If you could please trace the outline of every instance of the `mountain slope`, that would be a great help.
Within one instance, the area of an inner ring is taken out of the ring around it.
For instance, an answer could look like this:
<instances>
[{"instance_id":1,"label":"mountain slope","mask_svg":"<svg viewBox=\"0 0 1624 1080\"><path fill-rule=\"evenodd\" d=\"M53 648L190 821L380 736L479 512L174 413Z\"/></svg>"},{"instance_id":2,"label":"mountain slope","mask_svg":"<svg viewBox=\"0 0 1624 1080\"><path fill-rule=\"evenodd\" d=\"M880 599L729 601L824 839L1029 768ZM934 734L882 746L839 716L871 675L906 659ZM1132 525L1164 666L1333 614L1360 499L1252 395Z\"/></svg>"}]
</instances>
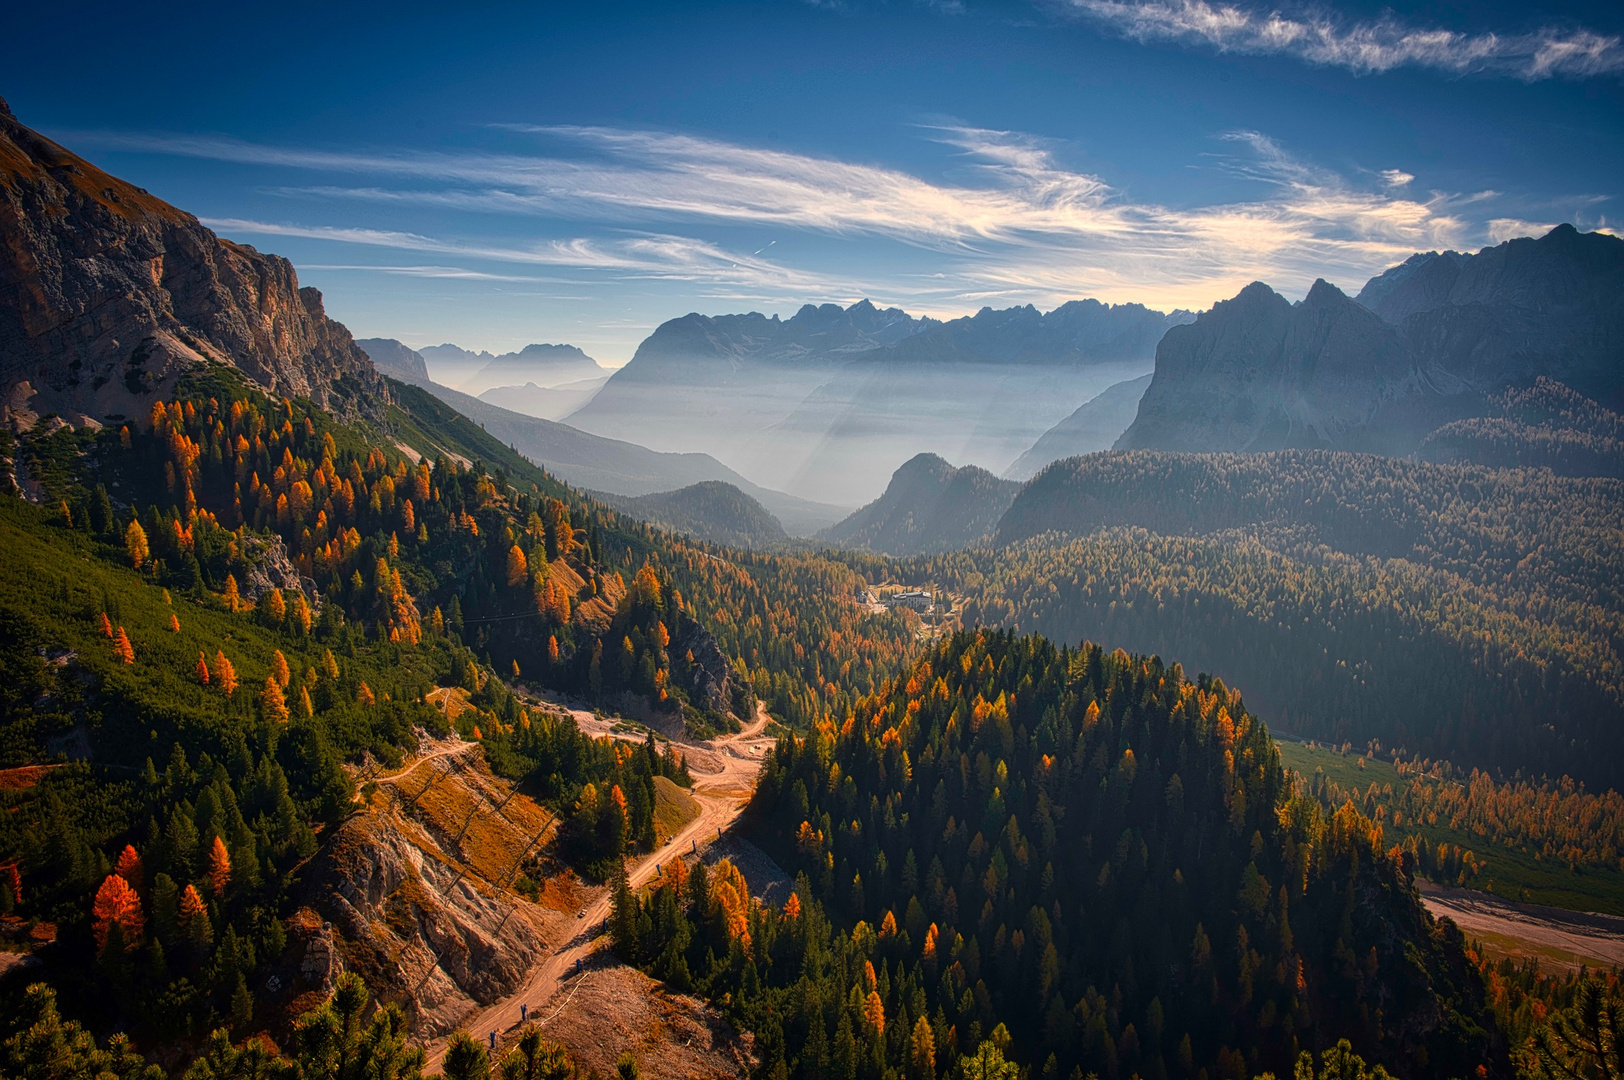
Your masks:
<instances>
[{"instance_id":1,"label":"mountain slope","mask_svg":"<svg viewBox=\"0 0 1624 1080\"><path fill-rule=\"evenodd\" d=\"M429 387L434 396L567 482L582 488L632 496L672 490L708 480L718 480L735 485L769 508L792 533L806 536L839 518L842 509L799 499L755 485L707 455L660 453L635 444L594 435L563 424L516 413L436 384Z\"/></svg>"},{"instance_id":2,"label":"mountain slope","mask_svg":"<svg viewBox=\"0 0 1624 1080\"><path fill-rule=\"evenodd\" d=\"M1548 468L1564 476L1601 476L1624 478L1624 417L1560 383L1540 377L1531 388L1509 390L1491 406L1491 415L1452 422L1431 433L1416 451L1421 460L1440 462L1467 462L1502 468Z\"/></svg>"},{"instance_id":3,"label":"mountain slope","mask_svg":"<svg viewBox=\"0 0 1624 1080\"><path fill-rule=\"evenodd\" d=\"M881 497L820 534L820 538L844 546L897 555L906 555L957 550L988 536L1014 497L1020 485L994 476L989 472L974 465L956 468L935 454L919 454L898 468Z\"/></svg>"},{"instance_id":4,"label":"mountain slope","mask_svg":"<svg viewBox=\"0 0 1624 1080\"><path fill-rule=\"evenodd\" d=\"M1050 463L1066 458L1110 449L1133 422L1140 402L1153 377L1148 374L1139 378L1116 384L1083 404L1076 411L1049 430L1002 474L1005 479L1027 481Z\"/></svg>"},{"instance_id":5,"label":"mountain slope","mask_svg":"<svg viewBox=\"0 0 1624 1080\"><path fill-rule=\"evenodd\" d=\"M466 393L478 395L496 386L534 382L544 388L585 379L605 377L610 373L576 346L564 344L531 344L516 352L493 354L487 351L470 351L449 343L422 348L418 351L428 363L435 381Z\"/></svg>"},{"instance_id":6,"label":"mountain slope","mask_svg":"<svg viewBox=\"0 0 1624 1080\"><path fill-rule=\"evenodd\" d=\"M781 741L755 798L765 844L788 870L800 872L801 918L822 929L812 899L856 932L835 934L865 953L842 964L858 983L866 959L875 973L869 1009L907 1025L987 1032L1004 1024L1011 1038L1006 1052L1037 1075L1256 1076L1267 1068L1283 1076L1301 1050L1339 1039L1398 1070L1398 1076L1511 1076L1508 1047L1491 1020L1485 989L1453 924L1434 923L1414 891L1405 858L1382 844L1382 829L1349 804L1327 818L1313 798L1294 795L1265 728L1244 706L1240 694L1207 677L1189 681L1180 668L1096 645L1062 649L1038 637L996 631L958 633L939 643L858 714L804 739ZM760 982L766 991L754 1014L786 1031L803 1031L817 957L801 959L808 933L775 918L750 923L766 937ZM977 1039L938 1041L946 1066ZM884 1041L890 1064L906 1060L908 1041ZM695 939L691 953L723 951L714 939ZM764 992L732 978L725 985L739 994Z\"/></svg>"},{"instance_id":7,"label":"mountain slope","mask_svg":"<svg viewBox=\"0 0 1624 1080\"><path fill-rule=\"evenodd\" d=\"M326 317L318 291L300 287L290 262L217 237L192 216L103 171L21 124L0 101L0 377L7 413L17 423L31 423L32 416L54 411L73 422L139 416L186 371L212 363L232 365L273 394L307 398L343 414L378 413L387 399L384 383L344 327Z\"/></svg>"},{"instance_id":8,"label":"mountain slope","mask_svg":"<svg viewBox=\"0 0 1624 1080\"><path fill-rule=\"evenodd\" d=\"M739 548L757 548L788 539L782 526L760 503L731 484L712 480L674 491L631 497L594 493L605 503L634 518L711 543Z\"/></svg>"}]
</instances>

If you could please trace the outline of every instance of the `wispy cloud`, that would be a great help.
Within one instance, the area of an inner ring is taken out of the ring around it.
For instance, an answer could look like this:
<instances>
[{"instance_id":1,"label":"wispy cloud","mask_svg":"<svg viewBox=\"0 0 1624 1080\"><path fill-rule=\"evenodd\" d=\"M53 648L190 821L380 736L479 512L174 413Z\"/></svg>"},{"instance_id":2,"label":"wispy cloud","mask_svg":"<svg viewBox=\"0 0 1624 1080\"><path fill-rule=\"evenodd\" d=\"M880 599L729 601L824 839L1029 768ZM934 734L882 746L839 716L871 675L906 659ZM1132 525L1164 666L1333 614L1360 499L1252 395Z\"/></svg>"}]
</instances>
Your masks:
<instances>
[{"instance_id":1,"label":"wispy cloud","mask_svg":"<svg viewBox=\"0 0 1624 1080\"><path fill-rule=\"evenodd\" d=\"M958 157L957 182L932 181L897 169L677 134L598 127L519 128L537 140L536 154L335 153L260 146L233 140L122 135L78 138L147 150L355 178L359 182L272 189L319 201L328 214L350 201L380 208L417 205L510 219L503 234L517 237L563 226L579 235L531 242L427 236L417 232L233 218L208 222L225 233L295 237L421 253L488 273L490 263L701 283L722 293L791 299L871 297L941 314L1001 301L1049 303L1080 297L1202 308L1257 278L1294 292L1319 275L1351 287L1417 249L1464 246L1484 234L1462 211L1479 197L1408 193L1414 177L1396 168L1346 177L1298 159L1259 132L1231 132L1209 164L1226 170L1256 193L1249 199L1178 208L1136 200L1099 176L1066 167L1062 148L1020 133L948 125L919 129ZM752 226L832 238L877 239L903 245L882 272L855 253L840 273L794 265L798 248L752 243L739 249L681 234L712 226Z\"/></svg>"},{"instance_id":2,"label":"wispy cloud","mask_svg":"<svg viewBox=\"0 0 1624 1080\"><path fill-rule=\"evenodd\" d=\"M1270 8L1252 8L1200 0L1065 0L1065 8L1104 24L1131 39L1202 44L1223 52L1288 55L1312 64L1339 67L1361 74L1381 73L1403 66L1429 68L1456 74L1484 73L1535 81L1554 77L1587 78L1624 72L1624 45L1619 36L1601 34L1587 29L1547 27L1525 34L1470 33L1408 25L1391 14L1375 21L1350 21L1323 7L1290 16Z\"/></svg>"}]
</instances>

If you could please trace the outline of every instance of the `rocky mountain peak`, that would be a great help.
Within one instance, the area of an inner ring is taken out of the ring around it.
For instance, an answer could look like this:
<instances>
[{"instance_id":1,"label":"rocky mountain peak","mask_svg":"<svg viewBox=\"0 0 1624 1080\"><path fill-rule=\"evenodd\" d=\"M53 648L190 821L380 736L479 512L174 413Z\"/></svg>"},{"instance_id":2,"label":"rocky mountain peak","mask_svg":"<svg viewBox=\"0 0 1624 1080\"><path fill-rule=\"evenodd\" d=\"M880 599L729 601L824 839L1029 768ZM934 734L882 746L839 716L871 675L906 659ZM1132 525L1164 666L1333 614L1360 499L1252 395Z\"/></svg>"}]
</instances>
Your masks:
<instances>
[{"instance_id":1,"label":"rocky mountain peak","mask_svg":"<svg viewBox=\"0 0 1624 1080\"><path fill-rule=\"evenodd\" d=\"M234 367L274 396L306 397L341 414L378 413L387 401L387 387L346 329L326 316L319 291L300 287L290 262L220 238L189 214L106 172L20 123L8 110L0 114L0 385L8 402L6 420L20 426L50 411L73 423L143 416L152 397L170 390L184 372L210 363Z\"/></svg>"}]
</instances>

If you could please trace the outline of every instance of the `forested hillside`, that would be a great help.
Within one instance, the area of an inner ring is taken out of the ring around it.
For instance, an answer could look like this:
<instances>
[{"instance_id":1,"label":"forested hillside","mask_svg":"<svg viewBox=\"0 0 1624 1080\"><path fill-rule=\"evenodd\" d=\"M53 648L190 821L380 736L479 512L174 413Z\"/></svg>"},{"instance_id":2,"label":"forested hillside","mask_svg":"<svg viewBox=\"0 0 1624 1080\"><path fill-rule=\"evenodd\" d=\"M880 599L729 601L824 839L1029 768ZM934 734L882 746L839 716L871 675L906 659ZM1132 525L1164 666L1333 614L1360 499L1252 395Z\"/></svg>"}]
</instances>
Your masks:
<instances>
[{"instance_id":1,"label":"forested hillside","mask_svg":"<svg viewBox=\"0 0 1624 1080\"><path fill-rule=\"evenodd\" d=\"M1179 668L1090 645L1063 650L1039 638L984 631L953 636L844 718L782 743L755 797L762 839L799 876L796 897L781 910L761 910L715 883L669 880L643 904L622 893L615 928L618 947L656 972L720 996L759 1037L768 1075L937 1076L967 1055L1010 1056L1040 1076L1241 1076L1290 1068L1300 1050L1324 1048L1341 1038L1408 1077L1509 1074L1505 1042L1494 1032L1481 980L1453 929L1433 925L1418 906L1402 855L1387 850L1380 829L1351 806L1326 817L1316 799L1292 797L1267 732L1220 681L1187 681Z\"/></svg>"},{"instance_id":2,"label":"forested hillside","mask_svg":"<svg viewBox=\"0 0 1624 1080\"><path fill-rule=\"evenodd\" d=\"M1003 537L1033 537L997 552L972 552L907 563L909 574L965 593L965 620L1013 626L1065 640L1092 634L1224 675L1288 732L1336 742L1378 740L1411 753L1512 772L1520 768L1612 786L1624 671L1618 648L1624 564L1617 538L1624 519L1624 493L1615 479L1558 477L1547 471L1436 465L1344 453L1293 451L1266 455L1108 454L1057 463L1025 489L1003 521Z\"/></svg>"}]
</instances>

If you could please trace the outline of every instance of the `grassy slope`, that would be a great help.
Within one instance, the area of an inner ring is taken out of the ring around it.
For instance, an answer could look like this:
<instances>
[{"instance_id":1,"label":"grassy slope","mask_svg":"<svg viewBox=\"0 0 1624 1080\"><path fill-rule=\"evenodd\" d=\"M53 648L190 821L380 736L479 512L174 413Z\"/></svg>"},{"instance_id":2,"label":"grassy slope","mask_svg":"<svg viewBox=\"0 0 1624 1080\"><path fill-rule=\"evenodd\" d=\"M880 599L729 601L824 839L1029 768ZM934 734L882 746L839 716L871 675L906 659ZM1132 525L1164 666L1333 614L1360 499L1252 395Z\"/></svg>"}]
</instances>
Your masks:
<instances>
[{"instance_id":1,"label":"grassy slope","mask_svg":"<svg viewBox=\"0 0 1624 1080\"><path fill-rule=\"evenodd\" d=\"M1592 867L1571 871L1555 861L1537 859L1531 851L1513 848L1465 830L1450 829L1447 825L1414 827L1409 821L1395 828L1389 817L1382 825L1392 842L1417 833L1433 846L1444 841L1472 851L1484 864L1484 869L1467 885L1513 901L1547 905L1572 910L1624 915L1624 871ZM1346 789L1367 790L1371 784L1400 786L1407 782L1389 762L1366 757L1361 768L1358 752L1343 753L1297 741L1278 741L1283 765L1309 778L1320 768L1329 780Z\"/></svg>"}]
</instances>

